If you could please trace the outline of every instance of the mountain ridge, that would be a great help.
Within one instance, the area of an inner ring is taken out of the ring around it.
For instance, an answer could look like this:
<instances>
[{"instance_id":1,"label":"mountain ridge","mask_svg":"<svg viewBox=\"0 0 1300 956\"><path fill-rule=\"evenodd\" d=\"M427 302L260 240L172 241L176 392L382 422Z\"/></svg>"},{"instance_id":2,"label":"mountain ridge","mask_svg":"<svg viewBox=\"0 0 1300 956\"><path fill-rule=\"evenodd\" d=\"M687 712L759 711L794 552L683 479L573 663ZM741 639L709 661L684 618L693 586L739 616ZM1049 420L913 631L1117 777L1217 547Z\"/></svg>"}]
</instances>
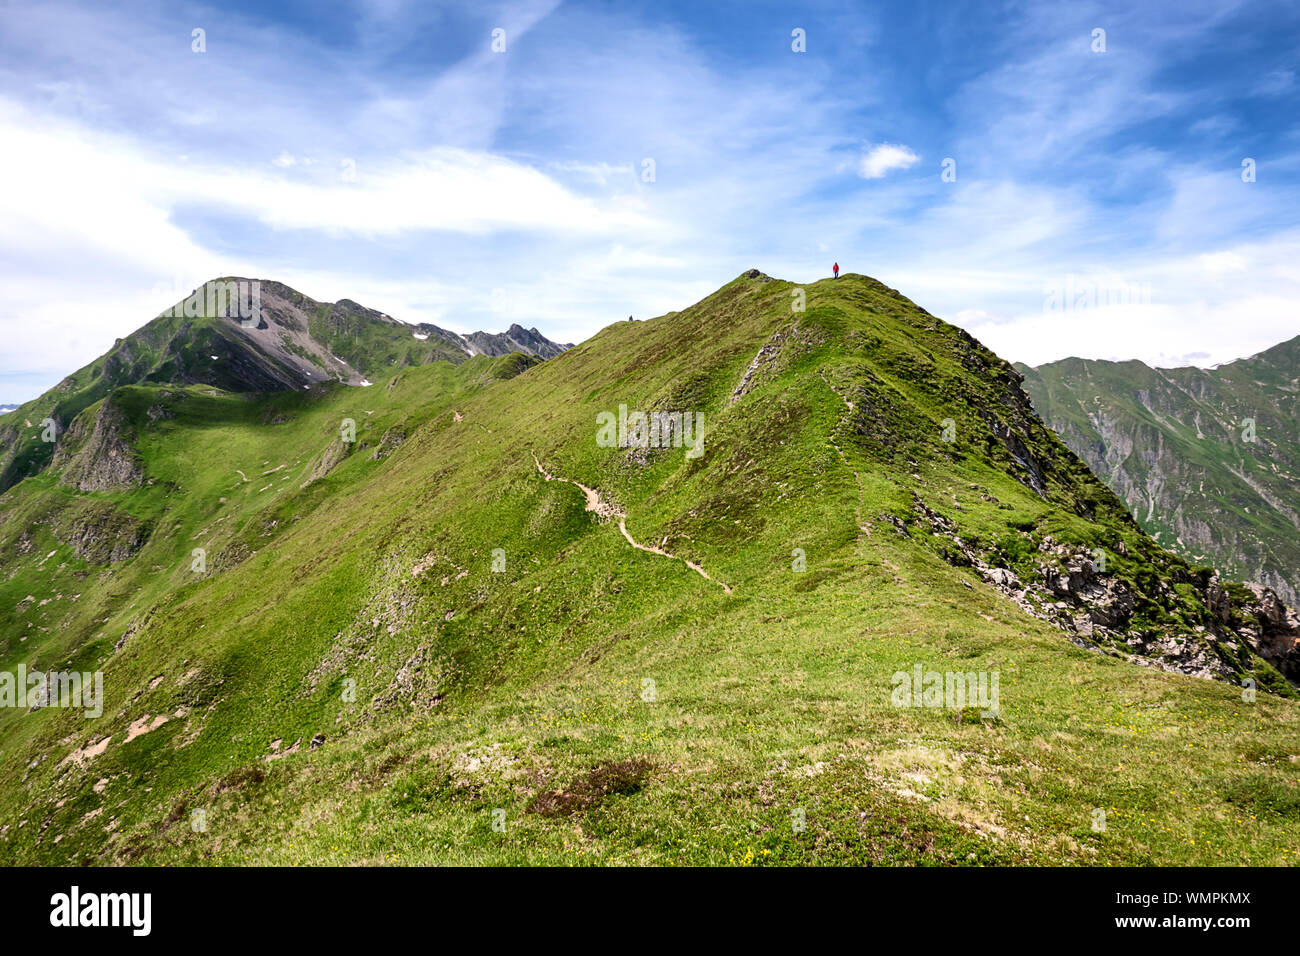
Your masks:
<instances>
[{"instance_id":1,"label":"mountain ridge","mask_svg":"<svg viewBox=\"0 0 1300 956\"><path fill-rule=\"evenodd\" d=\"M76 462L122 450L84 430L55 465L0 494L0 665L103 672L103 717L57 708L0 708L0 815L0 855L7 862L224 865L246 863L1147 863L1288 862L1294 847L1293 755L1300 751L1300 702L1282 672L1297 643L1285 611L1157 547L1110 490L1036 417L1011 365L876 279L855 275L800 284L746 272L680 313L611 325L552 360L480 356L394 370L365 390L340 385L257 394L151 383L118 387L85 415L122 439L136 465L116 488L81 490ZM917 673L1001 676L998 705L896 703L897 678ZM698 443L663 427L690 414ZM627 419L622 437L602 437L604 416ZM1099 806L1114 812L1104 832L1091 825Z\"/></svg>"}]
</instances>

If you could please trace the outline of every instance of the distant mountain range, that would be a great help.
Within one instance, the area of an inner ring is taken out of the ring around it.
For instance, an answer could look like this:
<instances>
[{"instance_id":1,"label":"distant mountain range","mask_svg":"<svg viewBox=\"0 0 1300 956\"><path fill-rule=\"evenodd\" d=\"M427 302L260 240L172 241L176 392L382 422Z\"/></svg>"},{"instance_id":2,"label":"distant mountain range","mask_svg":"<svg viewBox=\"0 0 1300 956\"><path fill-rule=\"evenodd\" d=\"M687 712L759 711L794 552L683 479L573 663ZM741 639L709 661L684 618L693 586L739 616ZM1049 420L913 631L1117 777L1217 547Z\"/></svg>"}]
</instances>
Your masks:
<instances>
[{"instance_id":1,"label":"distant mountain range","mask_svg":"<svg viewBox=\"0 0 1300 956\"><path fill-rule=\"evenodd\" d=\"M224 277L207 282L185 299L113 345L105 355L75 372L37 399L11 409L12 420L0 419L0 492L49 463L53 445L30 426L51 418L60 432L84 409L123 385L157 383L210 385L230 392L270 392L305 389L333 382L362 387L395 370L442 360L458 364L479 353L494 358L517 351L546 360L571 347L553 342L536 330L513 325L504 333L475 332L465 336L427 323L411 325L347 299L332 303L319 302L277 281Z\"/></svg>"},{"instance_id":2,"label":"distant mountain range","mask_svg":"<svg viewBox=\"0 0 1300 956\"><path fill-rule=\"evenodd\" d=\"M1018 365L1036 410L1061 437L1128 505L1144 529L1165 546L1196 563L1212 564L1229 577L1270 586L1292 606L1300 602L1300 336L1258 354L1211 369L1194 368L1156 369L1137 361L1115 362L1071 358L1033 368Z\"/></svg>"}]
</instances>

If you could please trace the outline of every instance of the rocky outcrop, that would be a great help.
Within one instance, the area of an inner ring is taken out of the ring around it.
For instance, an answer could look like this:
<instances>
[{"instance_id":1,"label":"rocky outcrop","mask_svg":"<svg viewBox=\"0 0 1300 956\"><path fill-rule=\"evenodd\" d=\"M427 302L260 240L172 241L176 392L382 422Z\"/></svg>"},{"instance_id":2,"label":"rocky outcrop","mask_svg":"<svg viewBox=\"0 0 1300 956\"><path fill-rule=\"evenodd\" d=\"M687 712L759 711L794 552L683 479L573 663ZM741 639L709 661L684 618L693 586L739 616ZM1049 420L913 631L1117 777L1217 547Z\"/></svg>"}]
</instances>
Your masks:
<instances>
[{"instance_id":1,"label":"rocky outcrop","mask_svg":"<svg viewBox=\"0 0 1300 956\"><path fill-rule=\"evenodd\" d=\"M1243 603L1240 609L1246 620L1236 629L1255 652L1271 663L1293 683L1300 684L1300 614L1284 605L1278 595L1270 588L1258 585L1246 585L1254 598Z\"/></svg>"},{"instance_id":2,"label":"rocky outcrop","mask_svg":"<svg viewBox=\"0 0 1300 956\"><path fill-rule=\"evenodd\" d=\"M407 439L406 430L401 426L393 426L385 431L378 445L370 457L374 460L382 460L389 455Z\"/></svg>"},{"instance_id":3,"label":"rocky outcrop","mask_svg":"<svg viewBox=\"0 0 1300 956\"><path fill-rule=\"evenodd\" d=\"M543 336L536 328L526 329L518 324L513 324L503 333L476 332L462 336L429 326L420 326L421 329L435 330L445 337L453 337L461 341L469 354L481 354L496 358L516 351L544 359L554 358L573 345L555 343Z\"/></svg>"},{"instance_id":4,"label":"rocky outcrop","mask_svg":"<svg viewBox=\"0 0 1300 956\"><path fill-rule=\"evenodd\" d=\"M784 330L778 330L767 343L762 346L751 362L738 385L734 390L730 398L730 404L734 404L742 398L752 388L755 376L763 366L771 364L779 354L788 333Z\"/></svg>"},{"instance_id":5,"label":"rocky outcrop","mask_svg":"<svg viewBox=\"0 0 1300 956\"><path fill-rule=\"evenodd\" d=\"M100 565L124 561L136 554L149 539L151 531L149 524L129 515L106 501L97 500L89 502L79 509L57 517L52 524L53 535L62 543L70 547L76 557L91 564Z\"/></svg>"},{"instance_id":6,"label":"rocky outcrop","mask_svg":"<svg viewBox=\"0 0 1300 956\"><path fill-rule=\"evenodd\" d=\"M1010 427L994 419L990 419L988 423L992 433L1003 445L1018 466L1018 471L1012 473L1041 496L1045 496L1046 485L1042 466L1034 457L1024 442Z\"/></svg>"},{"instance_id":7,"label":"rocky outcrop","mask_svg":"<svg viewBox=\"0 0 1300 956\"><path fill-rule=\"evenodd\" d=\"M128 439L129 429L125 414L110 397L102 401L91 425L84 414L75 419L54 454L53 467L64 469L59 481L83 491L105 491L136 487L142 483L143 471L138 456Z\"/></svg>"},{"instance_id":8,"label":"rocky outcrop","mask_svg":"<svg viewBox=\"0 0 1300 956\"><path fill-rule=\"evenodd\" d=\"M340 438L336 438L326 447L314 464L312 469L307 478L299 487L304 488L328 474L352 453L353 444L344 441Z\"/></svg>"},{"instance_id":9,"label":"rocky outcrop","mask_svg":"<svg viewBox=\"0 0 1300 956\"><path fill-rule=\"evenodd\" d=\"M1176 613L1158 613L1164 605L1177 609L1179 594L1164 578L1153 580L1153 590L1140 596L1126 580L1098 565L1098 554L1045 536L1036 542L1036 557L1028 573L1020 574L1001 563L1000 555L964 542L952 521L927 506L917 494L913 496L913 508L941 556L955 566L973 568L982 579L1031 615L1059 627L1074 644L1137 663L1203 678L1238 681L1256 674L1252 655L1272 666L1291 683L1300 686L1300 614L1288 609L1271 589L1260 586L1223 586L1215 577L1207 580L1185 571L1174 571L1171 578L1193 589L1205 612L1203 622L1188 624ZM895 515L882 515L900 534L910 534L909 522ZM1127 556L1128 549L1121 539L1112 548L1114 555ZM1138 620L1140 598L1148 607L1147 619Z\"/></svg>"},{"instance_id":10,"label":"rocky outcrop","mask_svg":"<svg viewBox=\"0 0 1300 956\"><path fill-rule=\"evenodd\" d=\"M1066 601L1070 606L1084 611L1092 625L1118 630L1124 629L1131 621L1136 605L1136 599L1131 589L1120 579L1100 575L1097 566L1091 558L1067 552L1062 567L1042 566L1041 571L1044 584L1057 599Z\"/></svg>"}]
</instances>

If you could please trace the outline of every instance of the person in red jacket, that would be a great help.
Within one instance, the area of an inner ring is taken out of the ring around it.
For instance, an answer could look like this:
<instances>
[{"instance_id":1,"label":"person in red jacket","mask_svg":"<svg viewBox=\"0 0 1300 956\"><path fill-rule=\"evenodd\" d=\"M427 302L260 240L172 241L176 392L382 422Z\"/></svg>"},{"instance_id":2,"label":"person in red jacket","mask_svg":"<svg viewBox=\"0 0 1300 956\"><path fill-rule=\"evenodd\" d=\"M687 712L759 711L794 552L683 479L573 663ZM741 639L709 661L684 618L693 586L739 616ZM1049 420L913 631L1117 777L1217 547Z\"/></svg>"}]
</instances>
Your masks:
<instances>
[{"instance_id":1,"label":"person in red jacket","mask_svg":"<svg viewBox=\"0 0 1300 956\"><path fill-rule=\"evenodd\" d=\"M833 264L833 277L838 279L839 267L837 262Z\"/></svg>"}]
</instances>

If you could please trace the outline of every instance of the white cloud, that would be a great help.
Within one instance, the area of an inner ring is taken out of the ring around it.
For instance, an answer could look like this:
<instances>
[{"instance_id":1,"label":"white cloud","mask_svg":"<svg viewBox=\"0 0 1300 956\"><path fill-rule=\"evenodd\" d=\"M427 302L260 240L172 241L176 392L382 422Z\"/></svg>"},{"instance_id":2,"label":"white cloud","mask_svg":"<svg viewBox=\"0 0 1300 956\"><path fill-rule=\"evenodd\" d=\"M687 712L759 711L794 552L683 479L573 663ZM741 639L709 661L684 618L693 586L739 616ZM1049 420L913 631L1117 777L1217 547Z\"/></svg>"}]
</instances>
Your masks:
<instances>
[{"instance_id":1,"label":"white cloud","mask_svg":"<svg viewBox=\"0 0 1300 956\"><path fill-rule=\"evenodd\" d=\"M871 179L883 178L890 171L909 168L919 161L919 157L908 146L885 143L872 148L859 162L858 173L862 178Z\"/></svg>"},{"instance_id":2,"label":"white cloud","mask_svg":"<svg viewBox=\"0 0 1300 956\"><path fill-rule=\"evenodd\" d=\"M422 230L458 232L513 229L605 234L654 227L640 200L630 194L590 198L574 194L538 170L493 154L452 148L434 148L370 165L358 163L355 182L344 182L331 175L270 174L259 170L170 160L113 137L89 133L67 124L44 124L14 103L0 99L0 139L7 144L0 165L6 182L22 182L25 188L0 192L0 211L11 217L45 220L49 225L102 243L109 250L122 250L122 228L138 228L142 245L172 247L178 227L171 222L171 211L181 206L221 209L254 218L274 228L319 230L375 236ZM298 162L286 154L275 164L286 169Z\"/></svg>"},{"instance_id":3,"label":"white cloud","mask_svg":"<svg viewBox=\"0 0 1300 956\"><path fill-rule=\"evenodd\" d=\"M569 174L577 178L587 180L606 187L612 182L621 180L630 184L637 174L632 164L589 163L571 162L550 163L549 168L561 173Z\"/></svg>"},{"instance_id":4,"label":"white cloud","mask_svg":"<svg viewBox=\"0 0 1300 956\"><path fill-rule=\"evenodd\" d=\"M413 322L460 314L466 319L453 325L471 332L485 310L472 308L474 279L466 276L452 283L392 281L355 267L305 269L290 256L276 259L220 252L212 237L186 223L186 211L205 208L258 221L273 229L332 234L358 241L434 230L465 234L502 230L544 232L554 238L653 233L655 225L635 196L581 197L527 166L493 155L453 149L431 150L371 169L362 164L355 184L296 168L282 173L209 166L153 155L128 141L45 120L0 97L0 180L23 187L0 190L0 248L11 265L2 270L6 292L0 311L0 373L18 382L16 373L37 373L44 385L13 396L23 401L106 351L112 344L210 277L231 274L280 279L323 301L349 297ZM547 312L562 311L552 298Z\"/></svg>"},{"instance_id":5,"label":"white cloud","mask_svg":"<svg viewBox=\"0 0 1300 956\"><path fill-rule=\"evenodd\" d=\"M611 322L684 308L749 267L800 281L827 274L831 262L877 277L937 314L969 328L1005 357L1037 363L1069 355L1231 359L1295 335L1300 240L1289 234L1296 158L1261 152L1260 182L1243 185L1236 170L1177 145L1142 143L1148 121L1199 114L1202 142L1231 129L1232 105L1157 81L1163 48L1117 22L1106 57L1088 52L1087 31L1061 29L1057 12L1018 17L983 71L950 85L941 139L926 138L927 116L904 116L882 70L858 76L851 100L827 94L834 77L806 57L725 59L681 22L658 22L611 8L541 2L458 10L470 30L502 24L509 32L509 54L491 54L487 42L428 45L428 64L393 70L416 36L451 40L442 11L381 0L363 9L355 48L319 46L311 34L228 16L220 31L240 34L239 57L208 55L196 57L166 18L79 10L74 0L25 7L1 42L3 88L25 106L0 98L0 283L0 370L46 371L51 384L208 278L228 273L280 280L321 301L348 297L406 321L496 331L515 320L562 341L579 341ZM1150 283L1153 303L1046 316L1043 288L1075 274ZM888 174L917 166L920 153L957 157L961 179ZM656 159L657 181L641 181L642 158Z\"/></svg>"},{"instance_id":6,"label":"white cloud","mask_svg":"<svg viewBox=\"0 0 1300 956\"><path fill-rule=\"evenodd\" d=\"M1251 355L1296 335L1296 328L1284 318L1294 299L1276 296L1254 296L1232 302L1135 305L1093 308L1062 316L1040 311L1018 315L1007 321L989 324L974 323L965 327L977 338L1004 358L1036 365L1071 356L1116 360L1139 359L1157 368L1193 364L1206 367ZM1260 323L1260 316L1271 318Z\"/></svg>"},{"instance_id":7,"label":"white cloud","mask_svg":"<svg viewBox=\"0 0 1300 956\"><path fill-rule=\"evenodd\" d=\"M1239 272L1248 268L1249 262L1241 253L1229 251L1201 254L1197 260L1206 273L1217 277L1229 272Z\"/></svg>"},{"instance_id":8,"label":"white cloud","mask_svg":"<svg viewBox=\"0 0 1300 956\"><path fill-rule=\"evenodd\" d=\"M1088 358L1136 358L1158 367L1186 364L1208 366L1254 354L1298 334L1294 318L1300 290L1300 231L1206 253L1147 260L1135 271L1132 263L1121 263L1112 270L1073 275L1027 276L1022 295L1008 295L1009 283L992 282L987 288L968 282L953 296L949 275L912 276L913 299L928 305L927 287L934 289L936 297L1000 302L998 309L955 309L951 318L1004 358L1035 365L1073 355ZM1072 294L1059 294L1068 287Z\"/></svg>"}]
</instances>

